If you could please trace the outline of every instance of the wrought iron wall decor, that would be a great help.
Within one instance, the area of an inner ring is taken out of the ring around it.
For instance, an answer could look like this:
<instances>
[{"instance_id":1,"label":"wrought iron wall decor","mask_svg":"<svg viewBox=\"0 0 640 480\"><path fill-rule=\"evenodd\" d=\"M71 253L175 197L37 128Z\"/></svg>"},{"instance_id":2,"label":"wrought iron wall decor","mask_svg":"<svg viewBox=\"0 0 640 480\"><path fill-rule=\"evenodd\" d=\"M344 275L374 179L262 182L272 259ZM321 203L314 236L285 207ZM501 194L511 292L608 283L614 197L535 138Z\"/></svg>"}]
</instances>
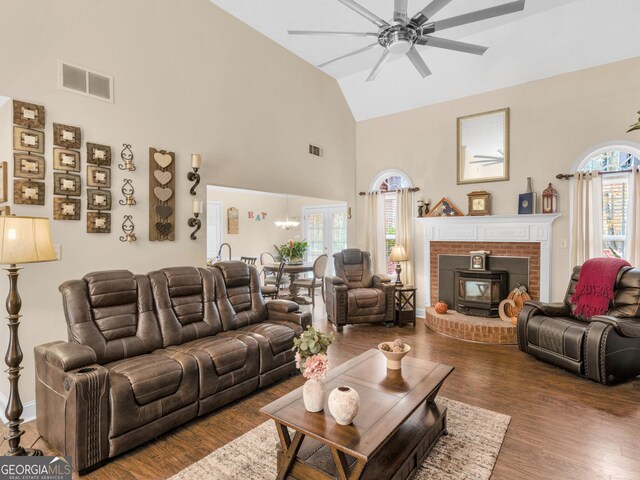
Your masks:
<instances>
[{"instance_id":1,"label":"wrought iron wall decor","mask_svg":"<svg viewBox=\"0 0 640 480\"><path fill-rule=\"evenodd\" d=\"M202 213L202 201L198 200L193 200L193 211L194 217L188 219L188 226L194 229L190 236L193 241L197 239L196 233L201 229L201 221L198 216Z\"/></svg>"},{"instance_id":2,"label":"wrought iron wall decor","mask_svg":"<svg viewBox=\"0 0 640 480\"><path fill-rule=\"evenodd\" d=\"M132 243L136 241L137 238L134 232L135 226L133 222L132 215L125 215L124 220L122 224L122 230L124 234L118 238L122 242Z\"/></svg>"},{"instance_id":3,"label":"wrought iron wall decor","mask_svg":"<svg viewBox=\"0 0 640 480\"><path fill-rule=\"evenodd\" d=\"M134 162L134 155L131 149L131 145L125 143L121 152L122 163L118 165L119 170L135 171L136 169Z\"/></svg>"},{"instance_id":4,"label":"wrought iron wall decor","mask_svg":"<svg viewBox=\"0 0 640 480\"><path fill-rule=\"evenodd\" d=\"M136 201L134 197L134 188L132 184L132 179L123 179L122 193L125 199L120 200L118 204L125 206L131 206L136 205Z\"/></svg>"},{"instance_id":5,"label":"wrought iron wall decor","mask_svg":"<svg viewBox=\"0 0 640 480\"><path fill-rule=\"evenodd\" d=\"M200 154L192 154L192 172L188 172L187 177L189 181L194 182L190 190L190 195L196 195L196 189L200 182L200 175L197 171L201 168L202 162L202 158Z\"/></svg>"}]
</instances>

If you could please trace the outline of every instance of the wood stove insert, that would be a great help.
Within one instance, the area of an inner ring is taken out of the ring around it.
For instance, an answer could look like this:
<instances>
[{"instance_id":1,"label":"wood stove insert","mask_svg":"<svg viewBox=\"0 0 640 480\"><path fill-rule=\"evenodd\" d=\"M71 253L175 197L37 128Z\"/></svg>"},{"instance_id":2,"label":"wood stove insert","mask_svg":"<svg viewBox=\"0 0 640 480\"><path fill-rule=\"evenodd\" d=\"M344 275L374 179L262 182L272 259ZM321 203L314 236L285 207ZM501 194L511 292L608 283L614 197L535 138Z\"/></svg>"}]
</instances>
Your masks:
<instances>
[{"instance_id":1,"label":"wood stove insert","mask_svg":"<svg viewBox=\"0 0 640 480\"><path fill-rule=\"evenodd\" d=\"M473 315L485 317L498 317L498 309L500 301L507 297L508 281L508 272L499 270L485 270L487 271L457 269L455 272L455 310L466 315Z\"/></svg>"}]
</instances>

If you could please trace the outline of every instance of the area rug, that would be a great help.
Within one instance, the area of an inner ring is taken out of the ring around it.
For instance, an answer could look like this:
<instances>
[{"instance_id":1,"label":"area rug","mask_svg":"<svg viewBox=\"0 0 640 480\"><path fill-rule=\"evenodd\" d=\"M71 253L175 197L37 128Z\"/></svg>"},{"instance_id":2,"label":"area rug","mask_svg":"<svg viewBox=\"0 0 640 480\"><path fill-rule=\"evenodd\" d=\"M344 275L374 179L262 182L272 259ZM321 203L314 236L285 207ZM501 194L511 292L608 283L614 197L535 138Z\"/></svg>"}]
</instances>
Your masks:
<instances>
[{"instance_id":1,"label":"area rug","mask_svg":"<svg viewBox=\"0 0 640 480\"><path fill-rule=\"evenodd\" d=\"M496 461L510 421L509 416L438 396L438 403L448 406L447 423L448 435L441 438L415 475L415 480L458 480L471 479L476 480L489 479ZM278 441L274 423L267 421L217 450L173 476L170 480L272 480L276 478L276 466L275 445Z\"/></svg>"}]
</instances>

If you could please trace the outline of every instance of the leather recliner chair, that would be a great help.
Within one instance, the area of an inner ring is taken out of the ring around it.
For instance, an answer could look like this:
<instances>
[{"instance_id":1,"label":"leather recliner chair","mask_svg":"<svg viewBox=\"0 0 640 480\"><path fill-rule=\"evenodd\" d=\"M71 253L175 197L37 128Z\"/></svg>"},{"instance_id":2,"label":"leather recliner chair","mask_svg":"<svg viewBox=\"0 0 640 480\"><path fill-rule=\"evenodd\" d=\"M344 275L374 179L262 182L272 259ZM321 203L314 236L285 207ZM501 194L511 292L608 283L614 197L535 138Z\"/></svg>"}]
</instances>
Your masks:
<instances>
[{"instance_id":1,"label":"leather recliner chair","mask_svg":"<svg viewBox=\"0 0 640 480\"><path fill-rule=\"evenodd\" d=\"M391 279L387 275L373 274L369 252L354 248L344 250L333 255L336 276L325 276L325 288L326 308L328 320L334 324L338 332L342 331L344 325L351 324L383 322L388 326L393 325L395 316L395 285L390 283Z\"/></svg>"},{"instance_id":2,"label":"leather recliner chair","mask_svg":"<svg viewBox=\"0 0 640 480\"><path fill-rule=\"evenodd\" d=\"M542 360L603 384L612 384L640 374L640 269L624 267L619 270L614 286L615 296L606 315L586 318L574 314L577 305L570 302L580 275L580 268L575 266L563 303L547 304L535 301L527 301L519 314L517 324L518 345L520 349Z\"/></svg>"}]
</instances>

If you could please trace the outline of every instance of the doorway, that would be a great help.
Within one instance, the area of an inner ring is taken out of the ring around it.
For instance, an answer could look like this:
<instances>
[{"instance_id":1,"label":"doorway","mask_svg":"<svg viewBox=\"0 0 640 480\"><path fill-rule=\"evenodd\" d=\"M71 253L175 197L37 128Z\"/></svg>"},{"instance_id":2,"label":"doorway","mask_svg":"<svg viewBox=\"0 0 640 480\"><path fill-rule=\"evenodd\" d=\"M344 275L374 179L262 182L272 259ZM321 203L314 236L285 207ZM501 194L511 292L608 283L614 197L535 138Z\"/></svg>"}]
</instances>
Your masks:
<instances>
[{"instance_id":1,"label":"doorway","mask_svg":"<svg viewBox=\"0 0 640 480\"><path fill-rule=\"evenodd\" d=\"M222 241L222 206L221 202L211 201L207 201L207 259L214 259L217 257Z\"/></svg>"}]
</instances>

